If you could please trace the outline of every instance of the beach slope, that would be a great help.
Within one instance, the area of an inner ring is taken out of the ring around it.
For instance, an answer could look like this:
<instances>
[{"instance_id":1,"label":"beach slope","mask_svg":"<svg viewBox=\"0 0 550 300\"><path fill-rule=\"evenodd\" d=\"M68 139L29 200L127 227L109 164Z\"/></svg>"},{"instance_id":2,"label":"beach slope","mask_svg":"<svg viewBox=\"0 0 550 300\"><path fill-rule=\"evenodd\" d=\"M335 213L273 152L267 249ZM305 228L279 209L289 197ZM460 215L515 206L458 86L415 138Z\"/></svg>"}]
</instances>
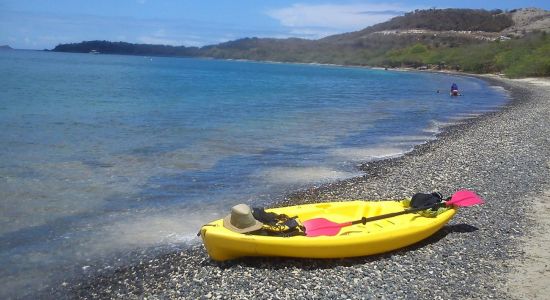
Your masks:
<instances>
[{"instance_id":1,"label":"beach slope","mask_svg":"<svg viewBox=\"0 0 550 300\"><path fill-rule=\"evenodd\" d=\"M463 188L474 190L486 200L486 205L461 209L451 222L432 237L416 245L382 255L352 259L328 260L253 258L221 263L211 261L199 241L185 250L142 261L134 265L115 270L108 270L97 276L58 287L51 295L92 298L125 298L246 299L364 299L372 298L449 299L496 298L503 299L544 297L548 290L539 290L533 279L544 280L548 275L548 259L543 253L548 247L548 222L538 218L547 215L548 206L533 205L547 199L550 182L550 86L546 80L526 81L486 78L492 83L505 87L510 93L512 101L504 108L447 128L436 140L417 147L410 153L400 158L364 164L365 176L291 194L283 204L354 199L401 199L417 192L441 191L445 196ZM511 274L517 274L526 280L522 284Z\"/></svg>"}]
</instances>

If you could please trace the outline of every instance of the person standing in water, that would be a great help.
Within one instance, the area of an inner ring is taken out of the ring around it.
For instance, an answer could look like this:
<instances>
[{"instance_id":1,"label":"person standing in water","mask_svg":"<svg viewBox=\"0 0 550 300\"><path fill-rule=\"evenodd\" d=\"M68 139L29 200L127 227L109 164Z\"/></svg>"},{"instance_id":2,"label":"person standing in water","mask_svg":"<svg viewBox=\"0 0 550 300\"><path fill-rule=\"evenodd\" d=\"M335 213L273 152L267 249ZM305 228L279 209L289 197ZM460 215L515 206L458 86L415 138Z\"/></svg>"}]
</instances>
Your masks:
<instances>
[{"instance_id":1,"label":"person standing in water","mask_svg":"<svg viewBox=\"0 0 550 300\"><path fill-rule=\"evenodd\" d=\"M458 96L459 94L458 87L456 83L453 83L451 87L451 90L450 95L453 96Z\"/></svg>"}]
</instances>

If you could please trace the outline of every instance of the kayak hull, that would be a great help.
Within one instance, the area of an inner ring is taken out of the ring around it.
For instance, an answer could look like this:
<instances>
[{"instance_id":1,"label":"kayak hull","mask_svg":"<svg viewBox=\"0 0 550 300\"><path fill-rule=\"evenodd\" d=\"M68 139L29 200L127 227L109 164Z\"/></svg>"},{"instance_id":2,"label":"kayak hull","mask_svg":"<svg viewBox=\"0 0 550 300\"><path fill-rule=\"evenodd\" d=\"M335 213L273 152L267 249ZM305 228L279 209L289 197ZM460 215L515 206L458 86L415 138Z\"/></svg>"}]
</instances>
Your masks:
<instances>
[{"instance_id":1,"label":"kayak hull","mask_svg":"<svg viewBox=\"0 0 550 300\"><path fill-rule=\"evenodd\" d=\"M402 215L376 221L344 227L340 231L336 236L329 236L309 237L305 236L279 237L244 234L233 232L223 227L223 219L217 220L203 226L200 232L204 245L209 255L213 260L222 261L249 256L270 256L308 258L338 258L364 256L383 253L404 247L418 242L432 235L444 226L456 213L456 209L452 208L434 217L424 217L414 213ZM349 201L347 202L332 202L302 205L271 209L266 211L293 216L297 216L299 221L303 221L318 218L324 218L337 223L352 221L366 217L401 211L407 208L399 201Z\"/></svg>"}]
</instances>

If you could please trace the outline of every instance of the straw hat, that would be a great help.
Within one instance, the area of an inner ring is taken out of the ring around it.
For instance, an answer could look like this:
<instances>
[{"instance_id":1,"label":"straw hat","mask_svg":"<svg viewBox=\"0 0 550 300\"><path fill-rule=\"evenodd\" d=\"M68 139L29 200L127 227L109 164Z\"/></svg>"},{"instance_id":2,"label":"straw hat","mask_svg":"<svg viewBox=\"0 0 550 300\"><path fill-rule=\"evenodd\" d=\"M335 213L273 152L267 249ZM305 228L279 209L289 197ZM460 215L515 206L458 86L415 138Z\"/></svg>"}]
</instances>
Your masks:
<instances>
[{"instance_id":1,"label":"straw hat","mask_svg":"<svg viewBox=\"0 0 550 300\"><path fill-rule=\"evenodd\" d=\"M227 216L223 219L223 226L228 229L235 232L240 233L245 233L250 232L261 229L264 223L259 222L253 217L252 212L249 206L245 204L239 204L231 207L231 214Z\"/></svg>"}]
</instances>

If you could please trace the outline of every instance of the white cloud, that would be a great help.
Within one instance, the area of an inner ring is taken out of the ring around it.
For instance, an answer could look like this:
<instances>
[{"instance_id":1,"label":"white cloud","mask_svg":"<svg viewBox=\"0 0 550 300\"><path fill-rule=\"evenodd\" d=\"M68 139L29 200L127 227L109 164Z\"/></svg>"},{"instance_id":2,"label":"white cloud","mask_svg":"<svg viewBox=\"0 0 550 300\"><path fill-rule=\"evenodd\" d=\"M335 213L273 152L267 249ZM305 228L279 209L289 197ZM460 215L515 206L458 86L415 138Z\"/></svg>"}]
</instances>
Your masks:
<instances>
[{"instance_id":1,"label":"white cloud","mask_svg":"<svg viewBox=\"0 0 550 300\"><path fill-rule=\"evenodd\" d=\"M70 43L88 40L98 40L121 41L133 43L161 44L179 46L199 46L216 43L219 38L224 36L226 29L217 27L205 22L197 22L185 19L138 18L134 17L116 17L89 15L69 15L58 13L43 13L11 11L7 12L0 11L0 22L0 44L8 44L14 48L29 49L50 49L61 43ZM17 36L16 41L8 41L7 36Z\"/></svg>"},{"instance_id":2,"label":"white cloud","mask_svg":"<svg viewBox=\"0 0 550 300\"><path fill-rule=\"evenodd\" d=\"M220 20L199 20L184 18L167 18L119 17L78 14L46 13L0 10L0 44L9 44L18 48L31 48L35 49L52 48L59 43L76 42L87 40L105 40L191 46L209 45L245 37L268 37L281 38L296 37L315 39L334 34L358 30L370 25L384 21L405 11L413 10L415 8L397 4L303 4L298 3L270 11L266 14L279 22L266 22L253 27L247 23L231 22ZM6 37L17 35L17 41L8 41ZM149 6L151 1L141 0ZM29 38L26 42L23 37ZM53 39L46 37L58 37Z\"/></svg>"},{"instance_id":3,"label":"white cloud","mask_svg":"<svg viewBox=\"0 0 550 300\"><path fill-rule=\"evenodd\" d=\"M304 36L316 37L317 38L336 33L359 30L371 25L386 21L393 17L400 15L407 11L413 10L415 8L397 4L303 4L297 3L287 7L273 10L266 12L269 16L277 20L284 26L289 28L294 34L302 32Z\"/></svg>"}]
</instances>

